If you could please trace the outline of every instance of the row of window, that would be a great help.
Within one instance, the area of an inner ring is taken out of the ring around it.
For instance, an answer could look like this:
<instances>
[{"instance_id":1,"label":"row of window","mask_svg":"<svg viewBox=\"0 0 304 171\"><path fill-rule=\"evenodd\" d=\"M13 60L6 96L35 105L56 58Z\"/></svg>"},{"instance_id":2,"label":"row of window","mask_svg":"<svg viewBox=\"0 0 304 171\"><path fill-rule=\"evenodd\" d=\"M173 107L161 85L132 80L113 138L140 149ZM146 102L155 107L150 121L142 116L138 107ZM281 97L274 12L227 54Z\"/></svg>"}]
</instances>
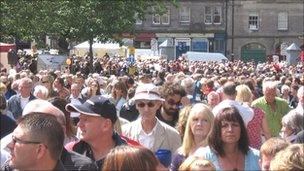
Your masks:
<instances>
[{"instance_id":1,"label":"row of window","mask_svg":"<svg viewBox=\"0 0 304 171\"><path fill-rule=\"evenodd\" d=\"M218 6L205 6L204 11L204 22L207 26L212 24L216 25L220 25L222 21L222 7ZM152 15L152 24L155 25L169 25L170 23L170 10L166 10L168 11L164 14L162 15L156 14ZM180 8L179 13L179 21L181 25L189 25L190 23L190 7L186 7L184 6ZM278 13L278 22L277 27L278 25L278 30L287 30L288 28L288 16L287 12L282 12ZM248 18L249 28L251 30L258 30L259 28L259 17L258 13L250 13ZM142 22L140 19L136 19L136 24L141 26Z\"/></svg>"},{"instance_id":2,"label":"row of window","mask_svg":"<svg viewBox=\"0 0 304 171\"><path fill-rule=\"evenodd\" d=\"M277 14L279 15L278 16L277 21L278 21L277 26L278 30L287 30L288 28L288 13L286 12L281 12ZM249 19L248 21L249 25L249 29L252 30L258 30L259 28L260 22L258 21L260 21L258 13L250 13L249 15Z\"/></svg>"}]
</instances>

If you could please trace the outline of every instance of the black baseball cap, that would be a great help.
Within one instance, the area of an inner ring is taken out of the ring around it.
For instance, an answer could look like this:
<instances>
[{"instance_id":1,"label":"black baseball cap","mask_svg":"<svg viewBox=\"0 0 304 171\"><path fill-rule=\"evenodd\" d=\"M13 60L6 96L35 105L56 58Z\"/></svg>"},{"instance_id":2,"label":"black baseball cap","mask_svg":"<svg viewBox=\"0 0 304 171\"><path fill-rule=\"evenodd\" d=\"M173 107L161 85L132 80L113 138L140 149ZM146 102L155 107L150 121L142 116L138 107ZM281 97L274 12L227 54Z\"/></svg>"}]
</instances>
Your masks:
<instances>
[{"instance_id":1,"label":"black baseball cap","mask_svg":"<svg viewBox=\"0 0 304 171\"><path fill-rule=\"evenodd\" d=\"M96 116L100 116L111 120L113 124L116 122L117 118L115 105L110 101L110 99L105 97L101 95L97 95L99 96L94 96L87 100L86 101L86 102L80 105L74 105L70 103L65 106L66 110L70 112L78 112L85 115Z\"/></svg>"}]
</instances>

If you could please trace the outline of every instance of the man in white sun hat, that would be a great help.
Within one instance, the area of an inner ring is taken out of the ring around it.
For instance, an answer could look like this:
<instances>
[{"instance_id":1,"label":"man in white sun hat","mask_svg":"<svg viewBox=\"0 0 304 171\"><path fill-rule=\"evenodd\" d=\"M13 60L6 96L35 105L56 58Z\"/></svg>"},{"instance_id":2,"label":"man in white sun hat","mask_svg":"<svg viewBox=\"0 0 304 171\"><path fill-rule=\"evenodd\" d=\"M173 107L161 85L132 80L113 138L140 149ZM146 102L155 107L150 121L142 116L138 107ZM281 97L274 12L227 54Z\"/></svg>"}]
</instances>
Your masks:
<instances>
[{"instance_id":1,"label":"man in white sun hat","mask_svg":"<svg viewBox=\"0 0 304 171\"><path fill-rule=\"evenodd\" d=\"M181 140L179 134L175 129L156 118L156 112L161 106L163 100L159 94L158 89L154 84L142 84L137 87L134 98L137 110L139 111L140 115L138 119L128 124L123 125L122 129L123 135L131 139L138 141L142 146L146 147L155 152L159 149L165 149L170 150L173 154L181 144Z\"/></svg>"}]
</instances>

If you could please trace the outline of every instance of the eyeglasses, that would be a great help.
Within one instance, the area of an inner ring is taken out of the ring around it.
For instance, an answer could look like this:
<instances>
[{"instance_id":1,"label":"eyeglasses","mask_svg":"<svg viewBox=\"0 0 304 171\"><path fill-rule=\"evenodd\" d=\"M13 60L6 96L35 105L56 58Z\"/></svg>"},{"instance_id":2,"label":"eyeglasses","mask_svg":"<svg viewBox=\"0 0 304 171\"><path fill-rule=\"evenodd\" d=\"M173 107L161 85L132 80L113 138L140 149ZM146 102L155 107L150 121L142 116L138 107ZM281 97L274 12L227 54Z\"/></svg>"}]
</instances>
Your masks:
<instances>
[{"instance_id":1,"label":"eyeglasses","mask_svg":"<svg viewBox=\"0 0 304 171\"><path fill-rule=\"evenodd\" d=\"M143 103L145 102L138 102L137 105L138 107L142 108L146 106L146 104L149 108L153 108L156 104L153 102Z\"/></svg>"},{"instance_id":2,"label":"eyeglasses","mask_svg":"<svg viewBox=\"0 0 304 171\"><path fill-rule=\"evenodd\" d=\"M48 81L42 81L43 84L48 83Z\"/></svg>"},{"instance_id":3,"label":"eyeglasses","mask_svg":"<svg viewBox=\"0 0 304 171\"><path fill-rule=\"evenodd\" d=\"M23 144L40 144L41 142L34 141L30 141L22 140L14 136L12 136L12 140L15 145L16 143Z\"/></svg>"},{"instance_id":4,"label":"eyeglasses","mask_svg":"<svg viewBox=\"0 0 304 171\"><path fill-rule=\"evenodd\" d=\"M170 99L166 102L170 105L173 106L180 106L181 105L179 100L179 102L177 102L173 101L175 100Z\"/></svg>"}]
</instances>

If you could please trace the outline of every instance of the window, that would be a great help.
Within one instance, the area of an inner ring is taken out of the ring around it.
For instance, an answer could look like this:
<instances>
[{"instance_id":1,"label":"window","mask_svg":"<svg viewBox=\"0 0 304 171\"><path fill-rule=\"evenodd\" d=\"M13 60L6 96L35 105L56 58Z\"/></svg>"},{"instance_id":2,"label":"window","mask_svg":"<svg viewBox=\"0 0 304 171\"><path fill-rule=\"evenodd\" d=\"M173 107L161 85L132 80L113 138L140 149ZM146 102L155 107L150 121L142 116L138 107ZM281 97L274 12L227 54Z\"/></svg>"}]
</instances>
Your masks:
<instances>
[{"instance_id":1,"label":"window","mask_svg":"<svg viewBox=\"0 0 304 171\"><path fill-rule=\"evenodd\" d=\"M222 11L221 7L217 6L218 7L214 7L206 6L205 9L205 16L204 20L205 24L221 24L221 19Z\"/></svg>"},{"instance_id":2,"label":"window","mask_svg":"<svg viewBox=\"0 0 304 171\"><path fill-rule=\"evenodd\" d=\"M205 9L205 19L204 20L205 24L212 24L212 12L211 7L206 6Z\"/></svg>"},{"instance_id":3,"label":"window","mask_svg":"<svg viewBox=\"0 0 304 171\"><path fill-rule=\"evenodd\" d=\"M216 24L221 24L221 7L214 7L213 14L213 23Z\"/></svg>"},{"instance_id":4,"label":"window","mask_svg":"<svg viewBox=\"0 0 304 171\"><path fill-rule=\"evenodd\" d=\"M152 19L153 24L158 25L160 24L160 15L158 14L153 14Z\"/></svg>"},{"instance_id":5,"label":"window","mask_svg":"<svg viewBox=\"0 0 304 171\"><path fill-rule=\"evenodd\" d=\"M161 23L165 25L171 24L170 23L170 10L168 10L167 13L163 14L161 17Z\"/></svg>"},{"instance_id":6,"label":"window","mask_svg":"<svg viewBox=\"0 0 304 171\"><path fill-rule=\"evenodd\" d=\"M259 19L258 14L254 13L251 13L249 16L249 29L252 30L258 30L259 28Z\"/></svg>"},{"instance_id":7,"label":"window","mask_svg":"<svg viewBox=\"0 0 304 171\"><path fill-rule=\"evenodd\" d=\"M288 16L287 12L281 12L279 13L278 14L278 30L287 30L288 28Z\"/></svg>"},{"instance_id":8,"label":"window","mask_svg":"<svg viewBox=\"0 0 304 171\"><path fill-rule=\"evenodd\" d=\"M180 22L182 25L186 25L190 24L190 8L188 7L181 7L180 10Z\"/></svg>"},{"instance_id":9,"label":"window","mask_svg":"<svg viewBox=\"0 0 304 171\"><path fill-rule=\"evenodd\" d=\"M142 24L142 20L140 18L139 20L138 13L135 13L136 26L137 25L141 25Z\"/></svg>"},{"instance_id":10,"label":"window","mask_svg":"<svg viewBox=\"0 0 304 171\"><path fill-rule=\"evenodd\" d=\"M152 17L152 21L154 25L161 25L159 24L168 25L170 24L170 10L167 11L167 12L162 15L157 14L153 14Z\"/></svg>"}]
</instances>

